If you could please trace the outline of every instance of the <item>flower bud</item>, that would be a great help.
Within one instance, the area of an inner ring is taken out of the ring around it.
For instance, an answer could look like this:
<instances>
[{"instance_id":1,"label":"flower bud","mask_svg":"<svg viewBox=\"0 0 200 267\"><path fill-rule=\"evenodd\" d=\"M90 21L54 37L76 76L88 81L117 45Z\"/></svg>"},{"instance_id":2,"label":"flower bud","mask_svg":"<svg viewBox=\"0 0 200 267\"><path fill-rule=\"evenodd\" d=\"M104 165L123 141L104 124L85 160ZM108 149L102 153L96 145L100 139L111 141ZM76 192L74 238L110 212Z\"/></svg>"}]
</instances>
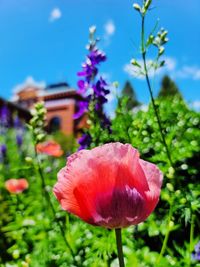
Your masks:
<instances>
[{"instance_id":1,"label":"flower bud","mask_svg":"<svg viewBox=\"0 0 200 267\"><path fill-rule=\"evenodd\" d=\"M113 86L116 88L120 87L119 86L119 82L118 81L114 81L116 82L113 82Z\"/></svg>"},{"instance_id":2,"label":"flower bud","mask_svg":"<svg viewBox=\"0 0 200 267\"><path fill-rule=\"evenodd\" d=\"M33 159L30 157L25 157L25 161L30 164L31 163L33 162Z\"/></svg>"},{"instance_id":3,"label":"flower bud","mask_svg":"<svg viewBox=\"0 0 200 267\"><path fill-rule=\"evenodd\" d=\"M144 7L147 11L152 2L152 0L147 0L145 3Z\"/></svg>"},{"instance_id":4,"label":"flower bud","mask_svg":"<svg viewBox=\"0 0 200 267\"><path fill-rule=\"evenodd\" d=\"M139 63L138 63L136 59L132 59L131 62L131 64L140 68L141 67Z\"/></svg>"},{"instance_id":5,"label":"flower bud","mask_svg":"<svg viewBox=\"0 0 200 267\"><path fill-rule=\"evenodd\" d=\"M167 183L166 185L169 191L173 192L174 190L174 188L172 184L171 183Z\"/></svg>"},{"instance_id":6,"label":"flower bud","mask_svg":"<svg viewBox=\"0 0 200 267\"><path fill-rule=\"evenodd\" d=\"M14 259L18 259L20 255L20 251L17 249L15 249L12 254L12 256Z\"/></svg>"},{"instance_id":7,"label":"flower bud","mask_svg":"<svg viewBox=\"0 0 200 267\"><path fill-rule=\"evenodd\" d=\"M96 31L96 27L97 26L93 25L89 28L89 32L92 36Z\"/></svg>"},{"instance_id":8,"label":"flower bud","mask_svg":"<svg viewBox=\"0 0 200 267\"><path fill-rule=\"evenodd\" d=\"M134 2L133 6L135 10L141 12L141 8L139 4L135 3Z\"/></svg>"},{"instance_id":9,"label":"flower bud","mask_svg":"<svg viewBox=\"0 0 200 267\"><path fill-rule=\"evenodd\" d=\"M159 56L160 56L164 53L165 49L164 47L160 47L159 50Z\"/></svg>"}]
</instances>

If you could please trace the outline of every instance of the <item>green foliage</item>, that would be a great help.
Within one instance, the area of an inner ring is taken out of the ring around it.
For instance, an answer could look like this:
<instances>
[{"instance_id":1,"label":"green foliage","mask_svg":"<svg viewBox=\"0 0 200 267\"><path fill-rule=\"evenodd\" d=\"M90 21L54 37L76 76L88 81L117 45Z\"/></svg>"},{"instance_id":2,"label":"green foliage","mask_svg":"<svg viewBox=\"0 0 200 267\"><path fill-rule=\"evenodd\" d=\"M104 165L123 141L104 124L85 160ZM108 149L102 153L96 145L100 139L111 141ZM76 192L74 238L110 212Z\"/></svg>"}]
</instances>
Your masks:
<instances>
[{"instance_id":1,"label":"green foliage","mask_svg":"<svg viewBox=\"0 0 200 267\"><path fill-rule=\"evenodd\" d=\"M181 94L177 86L173 80L171 80L171 78L169 76L165 75L162 80L161 83L161 87L159 92L158 97L169 97L171 98L175 96L178 97L182 98Z\"/></svg>"},{"instance_id":2,"label":"green foliage","mask_svg":"<svg viewBox=\"0 0 200 267\"><path fill-rule=\"evenodd\" d=\"M115 117L112 121L112 134L103 133L98 123L91 126L95 141L94 146L107 142L118 141L131 144L139 149L142 158L158 164L165 175L160 201L154 213L149 217L147 221L137 226L123 230L123 243L126 265L128 267L152 267L156 266L160 267L171 266L181 267L188 266L199 266L190 257L195 245L200 240L199 229L200 195L199 176L200 114L188 108L184 101L178 97L174 97L173 100L166 98L158 99L156 103L159 107L159 111L167 141L175 168L175 171L170 168L162 142L156 119L151 104L146 111L139 109L132 112L126 110L127 98L120 99ZM0 233L1 237L0 241L1 253L0 266L49 266L79 266L104 267L117 265L117 255L114 231L90 226L61 210L52 192L52 188L55 183L58 170L65 165L65 157L57 159L40 154L40 161L45 180L46 189L49 193L56 212L56 222L51 208L44 197L30 133L25 134L22 154L15 143L15 132L11 129L1 141L6 142L8 149L8 164L0 164ZM8 193L4 186L5 179L25 177L29 182L29 189L18 195ZM169 240L166 251L158 264L157 261L164 237L169 232ZM65 230L65 236L74 252L74 260L61 235L58 223L64 224ZM54 137L57 141L66 140L63 136L57 133Z\"/></svg>"},{"instance_id":3,"label":"green foliage","mask_svg":"<svg viewBox=\"0 0 200 267\"><path fill-rule=\"evenodd\" d=\"M134 108L135 107L139 106L140 104L137 99L136 96L134 89L129 81L128 80L125 84L123 89L122 90L122 97L127 97L127 102L126 104L127 110L130 110Z\"/></svg>"}]
</instances>

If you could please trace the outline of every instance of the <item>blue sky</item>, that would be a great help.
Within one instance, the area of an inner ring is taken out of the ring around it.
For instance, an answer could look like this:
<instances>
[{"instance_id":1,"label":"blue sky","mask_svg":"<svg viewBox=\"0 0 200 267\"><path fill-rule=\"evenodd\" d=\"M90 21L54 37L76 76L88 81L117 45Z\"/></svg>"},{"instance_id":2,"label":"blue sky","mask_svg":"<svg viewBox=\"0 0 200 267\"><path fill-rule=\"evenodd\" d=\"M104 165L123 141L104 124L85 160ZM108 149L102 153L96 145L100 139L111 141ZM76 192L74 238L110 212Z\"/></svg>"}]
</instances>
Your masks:
<instances>
[{"instance_id":1,"label":"blue sky","mask_svg":"<svg viewBox=\"0 0 200 267\"><path fill-rule=\"evenodd\" d=\"M73 87L76 87L77 78L76 74L84 60L86 52L85 47L87 43L89 26L96 25L98 34L101 39L100 47L106 52L108 58L107 62L103 63L100 70L111 82L118 80L122 88L127 78L132 82L139 100L145 103L149 102L149 97L146 86L143 80L132 77L127 73L127 66L133 56L139 58L138 50L140 30L140 18L132 7L133 3L138 1L122 0L23 0L0 0L0 95L6 98L11 98L13 87L24 82L28 76L39 82L43 81L47 84L66 81ZM147 31L152 28L157 18L161 19L159 24L169 31L169 42L166 47L166 57L167 65L155 79L155 95L158 90L161 77L166 73L170 74L176 82L187 101L194 102L196 106L200 106L200 55L199 51L200 37L200 0L195 0L153 0L154 9L149 14L147 21Z\"/></svg>"}]
</instances>

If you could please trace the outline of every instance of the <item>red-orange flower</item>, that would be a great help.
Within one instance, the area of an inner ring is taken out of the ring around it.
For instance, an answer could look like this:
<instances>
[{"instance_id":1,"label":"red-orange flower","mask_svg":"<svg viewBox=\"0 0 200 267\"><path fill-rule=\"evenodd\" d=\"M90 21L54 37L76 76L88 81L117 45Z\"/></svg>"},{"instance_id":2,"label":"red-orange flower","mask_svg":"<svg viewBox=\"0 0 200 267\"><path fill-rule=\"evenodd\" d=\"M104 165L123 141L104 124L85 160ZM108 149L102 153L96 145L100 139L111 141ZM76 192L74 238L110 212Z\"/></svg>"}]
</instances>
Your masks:
<instances>
[{"instance_id":1,"label":"red-orange flower","mask_svg":"<svg viewBox=\"0 0 200 267\"><path fill-rule=\"evenodd\" d=\"M41 153L46 154L50 156L58 157L62 156L64 152L61 148L61 147L57 142L53 141L48 141L41 143L37 144L36 149L38 153Z\"/></svg>"},{"instance_id":2,"label":"red-orange flower","mask_svg":"<svg viewBox=\"0 0 200 267\"><path fill-rule=\"evenodd\" d=\"M158 203L162 181L162 174L156 165L140 159L138 151L129 144L111 143L89 150L83 150L71 155L68 159L67 165L58 174L58 181L54 188L54 192L63 209L74 214L90 224L110 228L120 228L137 224L145 220L152 212Z\"/></svg>"},{"instance_id":3,"label":"red-orange flower","mask_svg":"<svg viewBox=\"0 0 200 267\"><path fill-rule=\"evenodd\" d=\"M10 193L14 193L17 194L22 192L26 189L27 189L29 185L27 180L23 178L21 179L10 179L5 182L5 187Z\"/></svg>"}]
</instances>

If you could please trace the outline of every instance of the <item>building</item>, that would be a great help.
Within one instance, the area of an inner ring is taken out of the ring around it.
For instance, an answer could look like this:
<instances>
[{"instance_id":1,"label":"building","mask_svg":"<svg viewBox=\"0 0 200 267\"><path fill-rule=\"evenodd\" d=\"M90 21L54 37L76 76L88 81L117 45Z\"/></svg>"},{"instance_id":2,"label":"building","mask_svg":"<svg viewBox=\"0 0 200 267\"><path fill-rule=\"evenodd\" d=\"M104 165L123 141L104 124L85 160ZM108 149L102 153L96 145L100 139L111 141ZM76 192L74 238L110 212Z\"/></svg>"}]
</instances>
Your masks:
<instances>
[{"instance_id":1,"label":"building","mask_svg":"<svg viewBox=\"0 0 200 267\"><path fill-rule=\"evenodd\" d=\"M15 90L13 98L13 102L19 106L27 110L31 110L36 102L43 101L45 106L47 110L47 131L52 132L58 130L62 131L65 135L77 135L86 124L86 119L85 117L78 120L74 121L73 116L76 111L77 106L77 102L81 100L81 96L72 88L66 83L59 83L50 85L46 87L42 85L37 85L32 82L28 82L23 87L19 87Z\"/></svg>"}]
</instances>

